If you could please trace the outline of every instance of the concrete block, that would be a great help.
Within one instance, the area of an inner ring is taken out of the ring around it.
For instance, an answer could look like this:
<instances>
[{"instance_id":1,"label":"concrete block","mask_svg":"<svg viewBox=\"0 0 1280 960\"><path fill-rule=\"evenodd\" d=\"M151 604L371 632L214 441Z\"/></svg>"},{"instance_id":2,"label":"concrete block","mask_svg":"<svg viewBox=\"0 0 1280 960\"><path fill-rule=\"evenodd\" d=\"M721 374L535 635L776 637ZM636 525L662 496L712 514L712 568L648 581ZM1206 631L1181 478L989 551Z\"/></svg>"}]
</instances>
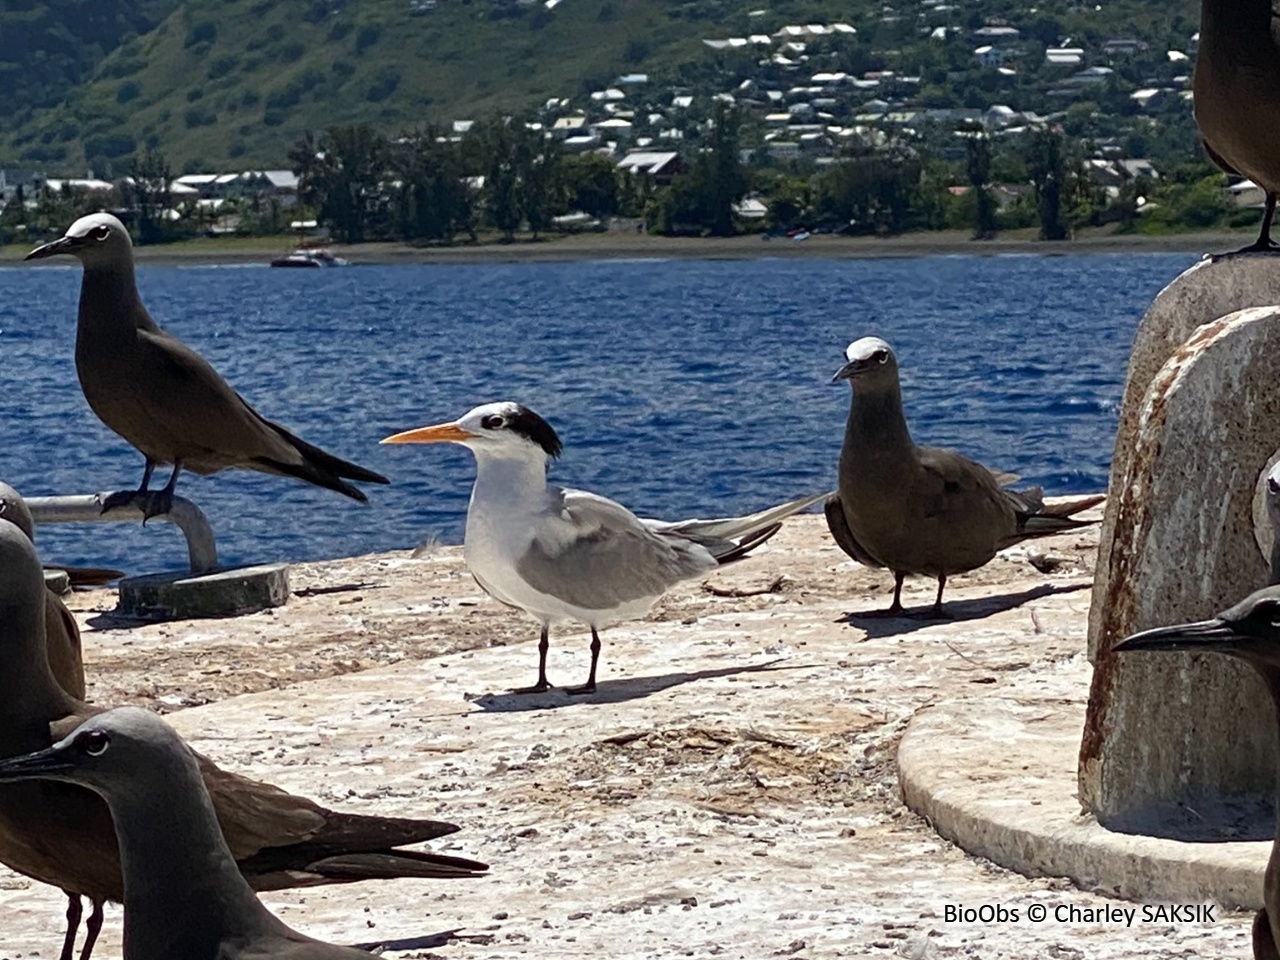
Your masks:
<instances>
[{"instance_id":1,"label":"concrete block","mask_svg":"<svg viewBox=\"0 0 1280 960\"><path fill-rule=\"evenodd\" d=\"M70 577L67 571L58 569L44 569L44 581L47 588L57 596L63 596L71 591Z\"/></svg>"},{"instance_id":2,"label":"concrete block","mask_svg":"<svg viewBox=\"0 0 1280 960\"><path fill-rule=\"evenodd\" d=\"M1258 477L1280 442L1280 306L1244 310L1201 326L1152 378L1121 482L1114 479L1107 513L1113 517L1108 568L1096 578L1090 628L1096 647L1093 682L1080 755L1080 801L1107 827L1143 829L1169 821L1173 812L1207 799L1271 795L1276 783L1276 730L1272 703L1252 670L1221 658L1187 655L1120 657L1108 653L1116 641L1137 630L1213 615L1267 582L1267 567L1254 539L1253 500Z\"/></svg>"},{"instance_id":3,"label":"concrete block","mask_svg":"<svg viewBox=\"0 0 1280 960\"><path fill-rule=\"evenodd\" d=\"M129 617L152 620L169 620L236 616L285 605L289 595L288 565L270 564L197 574L185 571L126 578L120 582L118 613Z\"/></svg>"},{"instance_id":4,"label":"concrete block","mask_svg":"<svg viewBox=\"0 0 1280 960\"><path fill-rule=\"evenodd\" d=\"M1280 270L1274 257L1241 256L1218 261L1202 260L1179 276L1157 295L1138 326L1130 356L1110 475L1110 490L1114 493L1126 486L1143 405L1152 379L1180 346L1202 325L1242 309L1280 304ZM1101 615L1103 592L1110 578L1111 552L1120 506L1119 498L1112 496L1104 512L1089 635L1089 658L1095 657L1101 628L1097 618Z\"/></svg>"}]
</instances>

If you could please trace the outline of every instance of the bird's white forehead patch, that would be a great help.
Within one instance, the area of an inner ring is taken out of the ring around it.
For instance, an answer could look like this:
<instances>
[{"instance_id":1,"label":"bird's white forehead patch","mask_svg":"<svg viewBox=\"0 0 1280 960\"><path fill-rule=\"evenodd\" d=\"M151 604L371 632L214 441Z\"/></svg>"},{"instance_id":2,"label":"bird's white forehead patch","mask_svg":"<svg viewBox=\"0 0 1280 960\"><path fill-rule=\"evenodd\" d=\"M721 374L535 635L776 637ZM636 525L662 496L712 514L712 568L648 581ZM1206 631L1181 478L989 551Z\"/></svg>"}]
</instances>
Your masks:
<instances>
[{"instance_id":1,"label":"bird's white forehead patch","mask_svg":"<svg viewBox=\"0 0 1280 960\"><path fill-rule=\"evenodd\" d=\"M501 401L484 404L474 408L461 418L461 422L477 422L486 416L497 415L508 417L515 415L518 410L518 404L511 401Z\"/></svg>"},{"instance_id":2,"label":"bird's white forehead patch","mask_svg":"<svg viewBox=\"0 0 1280 960\"><path fill-rule=\"evenodd\" d=\"M66 236L73 237L79 237L87 235L93 229L100 226L104 226L128 236L123 224L113 215L105 213L95 213L83 217L74 222L66 231Z\"/></svg>"},{"instance_id":3,"label":"bird's white forehead patch","mask_svg":"<svg viewBox=\"0 0 1280 960\"><path fill-rule=\"evenodd\" d=\"M889 344L881 338L872 336L861 338L850 343L846 350L846 360L851 361L868 359L878 350L883 350L892 355L892 350Z\"/></svg>"}]
</instances>

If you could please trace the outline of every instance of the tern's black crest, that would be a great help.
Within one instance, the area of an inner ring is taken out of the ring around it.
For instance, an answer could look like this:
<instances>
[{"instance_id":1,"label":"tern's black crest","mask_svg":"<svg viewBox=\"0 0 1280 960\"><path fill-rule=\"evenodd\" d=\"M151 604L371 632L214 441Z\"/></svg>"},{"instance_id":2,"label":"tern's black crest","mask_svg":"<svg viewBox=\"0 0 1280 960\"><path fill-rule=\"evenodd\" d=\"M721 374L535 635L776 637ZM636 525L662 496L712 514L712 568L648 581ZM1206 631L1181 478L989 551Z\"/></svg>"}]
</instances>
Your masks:
<instances>
[{"instance_id":1,"label":"tern's black crest","mask_svg":"<svg viewBox=\"0 0 1280 960\"><path fill-rule=\"evenodd\" d=\"M517 404L514 412L509 418L509 429L539 445L549 457L556 458L562 453L563 445L555 430L538 414L524 406Z\"/></svg>"}]
</instances>

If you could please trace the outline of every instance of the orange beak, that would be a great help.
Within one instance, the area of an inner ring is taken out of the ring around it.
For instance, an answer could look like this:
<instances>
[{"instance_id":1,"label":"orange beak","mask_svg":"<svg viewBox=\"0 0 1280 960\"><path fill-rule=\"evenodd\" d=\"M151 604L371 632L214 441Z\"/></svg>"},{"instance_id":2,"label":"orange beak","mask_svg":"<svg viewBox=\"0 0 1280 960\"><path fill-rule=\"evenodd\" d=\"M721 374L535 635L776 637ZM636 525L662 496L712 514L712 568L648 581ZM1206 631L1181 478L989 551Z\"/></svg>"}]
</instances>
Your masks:
<instances>
[{"instance_id":1,"label":"orange beak","mask_svg":"<svg viewBox=\"0 0 1280 960\"><path fill-rule=\"evenodd\" d=\"M380 441L381 444L397 444L453 442L463 442L478 435L459 427L455 421L411 430L395 434Z\"/></svg>"}]
</instances>

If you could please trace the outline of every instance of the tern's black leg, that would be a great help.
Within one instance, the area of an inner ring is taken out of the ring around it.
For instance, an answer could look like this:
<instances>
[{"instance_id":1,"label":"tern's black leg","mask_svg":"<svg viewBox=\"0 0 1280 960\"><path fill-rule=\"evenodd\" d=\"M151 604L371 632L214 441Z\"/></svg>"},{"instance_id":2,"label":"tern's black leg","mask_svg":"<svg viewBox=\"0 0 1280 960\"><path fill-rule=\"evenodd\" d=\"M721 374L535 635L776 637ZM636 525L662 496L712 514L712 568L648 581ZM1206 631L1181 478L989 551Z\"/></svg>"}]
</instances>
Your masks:
<instances>
[{"instance_id":1,"label":"tern's black leg","mask_svg":"<svg viewBox=\"0 0 1280 960\"><path fill-rule=\"evenodd\" d=\"M104 900L93 898L91 902L91 911L90 916L86 923L86 937L81 952L79 960L89 960L101 930L104 918Z\"/></svg>"},{"instance_id":2,"label":"tern's black leg","mask_svg":"<svg viewBox=\"0 0 1280 960\"><path fill-rule=\"evenodd\" d=\"M161 491L146 494L142 508L144 513L144 523L151 518L169 513L172 508L176 483L182 471L181 461L176 461L173 466L173 471L167 484Z\"/></svg>"},{"instance_id":3,"label":"tern's black leg","mask_svg":"<svg viewBox=\"0 0 1280 960\"><path fill-rule=\"evenodd\" d=\"M598 660L601 648L601 643L596 629L593 625L591 629L592 641L590 646L592 657L588 680L583 685L565 688L566 693L579 695L595 693L596 689L596 676Z\"/></svg>"},{"instance_id":4,"label":"tern's black leg","mask_svg":"<svg viewBox=\"0 0 1280 960\"><path fill-rule=\"evenodd\" d=\"M537 683L533 686L513 689L510 693L517 694L531 694L545 692L551 688L546 676L546 663L549 646L549 625L543 624L539 645L539 675Z\"/></svg>"},{"instance_id":5,"label":"tern's black leg","mask_svg":"<svg viewBox=\"0 0 1280 960\"><path fill-rule=\"evenodd\" d=\"M104 500L101 512L104 514L115 507L129 506L137 500L145 502L149 495L149 484L157 463L147 457L141 484L136 491L118 491L111 494Z\"/></svg>"},{"instance_id":6,"label":"tern's black leg","mask_svg":"<svg viewBox=\"0 0 1280 960\"><path fill-rule=\"evenodd\" d=\"M60 960L73 960L75 943L83 913L82 899L80 895L64 890L68 900L66 915L67 924L63 947L60 956Z\"/></svg>"}]
</instances>

